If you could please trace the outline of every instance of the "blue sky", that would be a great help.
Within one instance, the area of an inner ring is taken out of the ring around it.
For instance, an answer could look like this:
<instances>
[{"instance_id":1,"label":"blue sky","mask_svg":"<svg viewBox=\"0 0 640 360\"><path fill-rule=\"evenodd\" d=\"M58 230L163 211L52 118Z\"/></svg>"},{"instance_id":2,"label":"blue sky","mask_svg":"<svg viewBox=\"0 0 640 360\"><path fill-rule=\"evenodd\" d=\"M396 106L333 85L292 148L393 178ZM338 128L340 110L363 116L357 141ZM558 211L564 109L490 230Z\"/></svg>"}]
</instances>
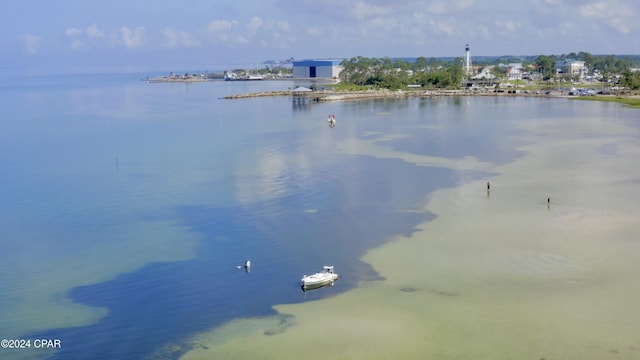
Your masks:
<instances>
[{"instance_id":1,"label":"blue sky","mask_svg":"<svg viewBox=\"0 0 640 360\"><path fill-rule=\"evenodd\" d=\"M42 71L57 69L61 72L183 70L222 70L235 65L254 66L268 59L345 58L358 57L464 56L464 44L470 43L472 55L546 55L585 51L594 54L640 54L640 1L634 0L152 0L5 0L3 4L3 24L0 33L0 69Z\"/></svg>"}]
</instances>

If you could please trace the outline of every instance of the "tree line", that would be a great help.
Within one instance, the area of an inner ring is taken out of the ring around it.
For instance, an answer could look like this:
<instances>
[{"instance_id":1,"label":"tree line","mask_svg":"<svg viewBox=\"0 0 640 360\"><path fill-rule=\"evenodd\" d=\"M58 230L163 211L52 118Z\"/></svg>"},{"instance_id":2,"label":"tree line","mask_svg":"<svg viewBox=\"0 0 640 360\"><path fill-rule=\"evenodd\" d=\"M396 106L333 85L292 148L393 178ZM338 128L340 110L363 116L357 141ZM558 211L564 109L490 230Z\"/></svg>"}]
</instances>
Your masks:
<instances>
[{"instance_id":1,"label":"tree line","mask_svg":"<svg viewBox=\"0 0 640 360\"><path fill-rule=\"evenodd\" d=\"M593 55L587 52L581 52L577 53L573 53L558 56L552 55L542 55L538 56L534 63L542 72L544 77L553 77L555 74L555 62L558 60L564 60L571 59L580 61L584 61L586 66L592 71L597 71L603 74L612 73L621 74L629 70L634 66L638 66L639 61L637 57L627 56L603 55Z\"/></svg>"},{"instance_id":2,"label":"tree line","mask_svg":"<svg viewBox=\"0 0 640 360\"><path fill-rule=\"evenodd\" d=\"M417 58L415 62L402 59L380 58L370 58L360 56L343 60L341 64L343 68L340 74L340 80L345 83L379 88L398 89L405 87L410 84L418 84L426 88L452 88L460 85L463 75L460 57L458 61L446 61L434 58L428 59L424 57Z\"/></svg>"},{"instance_id":3,"label":"tree line","mask_svg":"<svg viewBox=\"0 0 640 360\"><path fill-rule=\"evenodd\" d=\"M452 58L433 58L419 57L413 61L400 58L392 59L388 57L380 58L370 58L360 56L349 59L345 59L341 64L343 68L339 78L343 83L377 88L400 89L410 84L420 85L425 88L459 88L465 78L462 65L464 60L460 57ZM591 72L595 70L604 76L604 82L618 74L620 84L635 90L640 89L640 73L631 71L632 67L640 66L640 56L593 55L586 52L572 53L560 55L541 55L536 57L512 58L496 57L492 59L485 57L477 63L485 66L492 65L497 65L502 62L521 62L525 66L534 65L544 80L553 79L556 75L556 61L570 59L584 61L587 67ZM492 71L497 78L505 77L505 69L495 66Z\"/></svg>"}]
</instances>

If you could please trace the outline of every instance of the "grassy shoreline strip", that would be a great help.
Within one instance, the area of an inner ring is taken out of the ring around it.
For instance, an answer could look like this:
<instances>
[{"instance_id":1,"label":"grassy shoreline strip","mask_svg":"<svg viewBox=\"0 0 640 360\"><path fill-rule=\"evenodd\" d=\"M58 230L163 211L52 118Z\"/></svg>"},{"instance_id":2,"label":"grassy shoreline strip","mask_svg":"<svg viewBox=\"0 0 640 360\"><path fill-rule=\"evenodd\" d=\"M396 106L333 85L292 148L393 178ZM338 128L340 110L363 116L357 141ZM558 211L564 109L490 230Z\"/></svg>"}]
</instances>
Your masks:
<instances>
[{"instance_id":1,"label":"grassy shoreline strip","mask_svg":"<svg viewBox=\"0 0 640 360\"><path fill-rule=\"evenodd\" d=\"M569 99L578 100L599 101L620 103L628 107L640 109L640 98L635 98L615 96L616 97L604 96L584 96L580 97L573 97Z\"/></svg>"}]
</instances>

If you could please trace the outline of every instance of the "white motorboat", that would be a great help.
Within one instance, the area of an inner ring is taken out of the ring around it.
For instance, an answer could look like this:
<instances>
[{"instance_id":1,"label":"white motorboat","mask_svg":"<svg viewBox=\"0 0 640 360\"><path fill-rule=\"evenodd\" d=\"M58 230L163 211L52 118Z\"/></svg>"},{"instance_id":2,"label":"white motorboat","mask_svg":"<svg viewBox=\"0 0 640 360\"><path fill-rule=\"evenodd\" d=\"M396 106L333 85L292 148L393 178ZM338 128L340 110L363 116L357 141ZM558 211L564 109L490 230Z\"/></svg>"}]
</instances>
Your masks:
<instances>
[{"instance_id":1,"label":"white motorboat","mask_svg":"<svg viewBox=\"0 0 640 360\"><path fill-rule=\"evenodd\" d=\"M310 275L304 275L301 280L303 288L316 287L332 284L339 276L334 270L334 266L323 266L323 270L314 274Z\"/></svg>"}]
</instances>

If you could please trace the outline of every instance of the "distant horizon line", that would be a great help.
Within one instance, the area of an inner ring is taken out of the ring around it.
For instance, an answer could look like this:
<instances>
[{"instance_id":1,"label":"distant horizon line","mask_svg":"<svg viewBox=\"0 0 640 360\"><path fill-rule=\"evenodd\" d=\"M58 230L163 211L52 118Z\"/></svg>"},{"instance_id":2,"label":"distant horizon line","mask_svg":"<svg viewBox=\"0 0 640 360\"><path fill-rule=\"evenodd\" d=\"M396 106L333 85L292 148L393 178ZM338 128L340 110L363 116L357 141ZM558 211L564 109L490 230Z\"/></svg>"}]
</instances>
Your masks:
<instances>
[{"instance_id":1,"label":"distant horizon line","mask_svg":"<svg viewBox=\"0 0 640 360\"><path fill-rule=\"evenodd\" d=\"M260 61L245 61L203 64L153 64L130 64L107 66L85 67L46 65L38 66L22 65L8 65L0 66L0 76L32 76L79 75L122 74L155 74L171 72L178 73L186 72L191 73L220 72L237 69L249 69L285 61L319 60L326 59L341 59L346 60L359 57L370 58L415 59L422 57L429 59L447 59L464 58L464 53L459 56L375 56L356 55L349 57L336 57L328 58L312 57L300 58L292 57L278 60L273 58ZM640 54L594 54L582 51L560 54L514 55L507 54L501 55L474 55L471 50L471 59L528 58L535 58L541 56L567 56L572 53L576 54L585 53L598 57L602 56L627 57L637 58L640 63Z\"/></svg>"}]
</instances>

